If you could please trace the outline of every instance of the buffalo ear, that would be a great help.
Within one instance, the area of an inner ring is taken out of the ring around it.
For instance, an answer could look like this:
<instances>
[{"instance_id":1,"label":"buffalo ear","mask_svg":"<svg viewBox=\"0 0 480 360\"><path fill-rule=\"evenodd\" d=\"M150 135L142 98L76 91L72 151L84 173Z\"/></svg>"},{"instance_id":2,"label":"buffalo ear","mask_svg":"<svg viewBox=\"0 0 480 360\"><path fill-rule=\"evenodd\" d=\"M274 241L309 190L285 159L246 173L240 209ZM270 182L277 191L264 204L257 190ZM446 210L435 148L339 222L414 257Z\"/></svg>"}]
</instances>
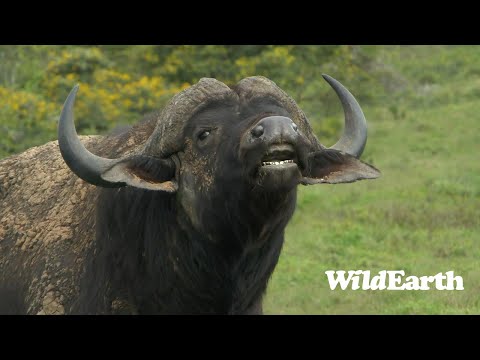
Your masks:
<instances>
[{"instance_id":1,"label":"buffalo ear","mask_svg":"<svg viewBox=\"0 0 480 360\"><path fill-rule=\"evenodd\" d=\"M123 183L130 186L150 190L173 192L177 192L178 185L175 179L175 164L173 160L169 159L160 159L148 156L135 156L121 161L101 174L101 176L104 180L116 183Z\"/></svg>"},{"instance_id":2,"label":"buffalo ear","mask_svg":"<svg viewBox=\"0 0 480 360\"><path fill-rule=\"evenodd\" d=\"M304 172L304 176L301 181L302 185L307 185L323 183L335 184L340 183L348 183L366 179L373 179L378 178L381 174L379 170L372 166L359 160L353 156L344 152L332 149L325 149L320 151L309 154L307 161L307 166Z\"/></svg>"}]
</instances>

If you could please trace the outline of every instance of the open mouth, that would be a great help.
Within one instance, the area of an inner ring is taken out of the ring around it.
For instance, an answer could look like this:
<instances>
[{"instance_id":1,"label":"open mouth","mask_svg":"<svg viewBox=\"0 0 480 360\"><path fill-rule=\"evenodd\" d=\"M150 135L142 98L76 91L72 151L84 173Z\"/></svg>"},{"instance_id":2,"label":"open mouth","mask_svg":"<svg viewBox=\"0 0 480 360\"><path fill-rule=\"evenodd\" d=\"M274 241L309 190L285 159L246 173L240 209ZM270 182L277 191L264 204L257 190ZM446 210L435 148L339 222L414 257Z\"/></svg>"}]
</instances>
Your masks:
<instances>
[{"instance_id":1,"label":"open mouth","mask_svg":"<svg viewBox=\"0 0 480 360\"><path fill-rule=\"evenodd\" d=\"M296 153L292 145L274 145L270 146L265 155L261 161L261 168L270 167L280 167L291 166L292 164L296 164L297 158Z\"/></svg>"},{"instance_id":2,"label":"open mouth","mask_svg":"<svg viewBox=\"0 0 480 360\"><path fill-rule=\"evenodd\" d=\"M262 162L262 166L280 165L290 163L294 163L294 161L292 160L281 160L279 161L266 161Z\"/></svg>"},{"instance_id":3,"label":"open mouth","mask_svg":"<svg viewBox=\"0 0 480 360\"><path fill-rule=\"evenodd\" d=\"M301 172L298 163L299 162L297 153L292 145L287 144L277 145L270 145L262 158L256 174L254 178L256 183L261 186L259 188L269 191L285 191L287 192L296 186L299 182L301 178Z\"/></svg>"}]
</instances>

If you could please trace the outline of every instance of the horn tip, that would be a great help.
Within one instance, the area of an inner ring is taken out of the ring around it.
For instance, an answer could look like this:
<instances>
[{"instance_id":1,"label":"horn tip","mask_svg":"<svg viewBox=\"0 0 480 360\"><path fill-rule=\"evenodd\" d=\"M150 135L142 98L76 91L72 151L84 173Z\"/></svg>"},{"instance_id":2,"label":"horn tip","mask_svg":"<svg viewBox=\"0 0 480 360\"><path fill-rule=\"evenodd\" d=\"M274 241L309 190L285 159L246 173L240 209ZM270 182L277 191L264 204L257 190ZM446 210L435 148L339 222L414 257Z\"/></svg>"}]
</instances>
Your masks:
<instances>
[{"instance_id":1,"label":"horn tip","mask_svg":"<svg viewBox=\"0 0 480 360\"><path fill-rule=\"evenodd\" d=\"M325 80L326 81L330 84L335 83L336 81L335 79L327 74L323 73L322 76Z\"/></svg>"},{"instance_id":2,"label":"horn tip","mask_svg":"<svg viewBox=\"0 0 480 360\"><path fill-rule=\"evenodd\" d=\"M75 100L75 98L79 89L79 84L76 84L72 89L69 94L66 100L65 101L63 110L62 108L62 113L65 109L65 107L73 106L73 104Z\"/></svg>"}]
</instances>

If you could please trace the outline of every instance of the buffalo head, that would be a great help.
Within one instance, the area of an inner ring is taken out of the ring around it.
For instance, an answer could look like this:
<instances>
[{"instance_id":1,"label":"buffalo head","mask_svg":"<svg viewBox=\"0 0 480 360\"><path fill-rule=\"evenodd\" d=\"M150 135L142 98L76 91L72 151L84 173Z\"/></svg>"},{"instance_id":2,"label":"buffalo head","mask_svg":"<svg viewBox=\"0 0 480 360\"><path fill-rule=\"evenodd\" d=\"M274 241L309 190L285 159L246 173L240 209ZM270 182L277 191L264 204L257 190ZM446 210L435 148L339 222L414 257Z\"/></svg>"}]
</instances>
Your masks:
<instances>
[{"instance_id":1,"label":"buffalo head","mask_svg":"<svg viewBox=\"0 0 480 360\"><path fill-rule=\"evenodd\" d=\"M155 130L148 141L136 154L120 159L106 159L91 154L78 139L73 122L73 106L78 87L74 87L64 105L59 124L59 143L62 154L67 164L79 177L92 184L105 187L116 187L128 185L146 189L173 192L177 190L180 179L174 176L168 180L161 176L161 181L148 170L137 166L141 159L153 158L166 167L185 166L184 172L197 173L215 173L217 160L228 154L228 160L234 162L244 173L245 179L269 191L277 188L292 187L298 184L338 183L379 177L376 169L357 160L363 152L367 138L366 120L358 103L350 92L340 83L327 75L323 76L337 93L343 106L345 114L345 130L340 140L330 148L326 148L317 140L304 114L293 100L273 82L263 77L252 77L243 79L233 89L214 79L203 78L195 85L175 96L161 114ZM174 161L175 165L170 161L181 152L190 154L193 159L202 159L204 164L192 164ZM194 165L203 167L195 171L189 167Z\"/></svg>"},{"instance_id":2,"label":"buffalo head","mask_svg":"<svg viewBox=\"0 0 480 360\"><path fill-rule=\"evenodd\" d=\"M323 146L314 134L305 115L292 98L266 77L248 77L231 87L214 79L206 78L175 96L160 113L154 130L146 142L138 145L134 153L115 159L98 157L86 150L77 136L73 121L73 106L78 87L74 88L66 100L59 123L59 144L62 155L71 170L84 180L92 184L103 187L119 187L127 185L138 188L172 193L177 192L181 203L195 225L200 223L196 203L213 199L213 194L221 188L225 192L242 192L242 196L263 196L267 193L291 192L298 184L344 183L364 179L372 179L379 176L379 171L372 166L358 160L364 149L367 138L367 124L361 108L351 93L335 79L324 74L325 79L338 95L345 112L345 130L339 141L330 148Z\"/></svg>"}]
</instances>

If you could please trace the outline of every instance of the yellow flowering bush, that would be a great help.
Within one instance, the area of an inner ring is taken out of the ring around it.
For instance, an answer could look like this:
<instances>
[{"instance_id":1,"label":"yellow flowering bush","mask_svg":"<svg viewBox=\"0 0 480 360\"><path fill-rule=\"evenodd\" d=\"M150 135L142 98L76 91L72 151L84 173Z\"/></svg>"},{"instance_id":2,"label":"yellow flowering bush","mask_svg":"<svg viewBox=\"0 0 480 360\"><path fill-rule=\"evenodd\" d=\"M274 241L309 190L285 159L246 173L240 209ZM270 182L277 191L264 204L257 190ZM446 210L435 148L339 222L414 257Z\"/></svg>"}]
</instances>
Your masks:
<instances>
[{"instance_id":1,"label":"yellow flowering bush","mask_svg":"<svg viewBox=\"0 0 480 360\"><path fill-rule=\"evenodd\" d=\"M47 141L56 139L56 131L58 119L62 106L69 92L75 84L81 84L75 106L75 116L78 133L104 133L118 125L130 124L140 119L144 114L160 108L175 94L189 86L189 83L177 84L167 83L163 77L126 73L110 67L111 63L98 48L85 48L79 47L71 51L51 49L48 63L40 81L41 96L32 92L0 86L0 157L20 151L29 146L38 145Z\"/></svg>"},{"instance_id":2,"label":"yellow flowering bush","mask_svg":"<svg viewBox=\"0 0 480 360\"><path fill-rule=\"evenodd\" d=\"M94 71L99 68L104 68L112 66L112 62L108 60L100 49L96 47L73 47L70 49L59 52L52 49L49 54L49 61L46 68L46 74L49 76L56 75L65 76L66 74L73 73L81 76L85 80L90 79ZM48 81L48 76L44 80Z\"/></svg>"},{"instance_id":3,"label":"yellow flowering bush","mask_svg":"<svg viewBox=\"0 0 480 360\"><path fill-rule=\"evenodd\" d=\"M75 107L75 115L77 120L77 128L79 132L103 132L117 125L131 123L138 119L144 114L159 108L174 94L188 86L188 84L176 85L168 84L161 76L149 76L142 74L134 74L122 72L110 66L112 64L98 48L76 48L75 51L63 51L55 57L53 53L42 82L42 86L48 96L58 103L62 103L73 86L79 84L80 88Z\"/></svg>"},{"instance_id":4,"label":"yellow flowering bush","mask_svg":"<svg viewBox=\"0 0 480 360\"><path fill-rule=\"evenodd\" d=\"M90 82L84 82L78 74L70 73L62 77L58 75L51 78L47 88L47 93L54 93L62 89L64 99L75 84L79 83L80 87L75 106L75 114L79 131L86 128L89 132L106 130L120 124L127 124L139 119L142 115L162 107L173 95L190 85L186 83L176 86L169 85L160 77L154 77L142 76L138 77L113 70L101 68L93 72Z\"/></svg>"},{"instance_id":5,"label":"yellow flowering bush","mask_svg":"<svg viewBox=\"0 0 480 360\"><path fill-rule=\"evenodd\" d=\"M38 95L24 91L17 91L0 86L0 97L1 101L0 112L0 155L13 153L23 148L23 143L32 141L38 143L50 140L50 135L56 131L58 117L61 109L54 103L46 101Z\"/></svg>"},{"instance_id":6,"label":"yellow flowering bush","mask_svg":"<svg viewBox=\"0 0 480 360\"><path fill-rule=\"evenodd\" d=\"M233 85L244 77L258 75L269 77L294 98L310 117L313 127L325 136L336 136L342 123L331 120L340 109L330 104L336 104L335 95L321 79L321 73L326 72L356 89L359 100L365 103L371 93L375 92L379 96L381 84L376 84L368 71L371 57L363 48L348 46L314 46L292 45L284 46L262 45L204 45L126 46L116 45L94 46L0 46L0 119L0 158L56 138L57 121L64 101L74 85L81 84L75 107L75 123L80 134L104 134L116 126L135 123L147 113L161 108L175 94L204 77L214 77L229 85Z\"/></svg>"}]
</instances>

